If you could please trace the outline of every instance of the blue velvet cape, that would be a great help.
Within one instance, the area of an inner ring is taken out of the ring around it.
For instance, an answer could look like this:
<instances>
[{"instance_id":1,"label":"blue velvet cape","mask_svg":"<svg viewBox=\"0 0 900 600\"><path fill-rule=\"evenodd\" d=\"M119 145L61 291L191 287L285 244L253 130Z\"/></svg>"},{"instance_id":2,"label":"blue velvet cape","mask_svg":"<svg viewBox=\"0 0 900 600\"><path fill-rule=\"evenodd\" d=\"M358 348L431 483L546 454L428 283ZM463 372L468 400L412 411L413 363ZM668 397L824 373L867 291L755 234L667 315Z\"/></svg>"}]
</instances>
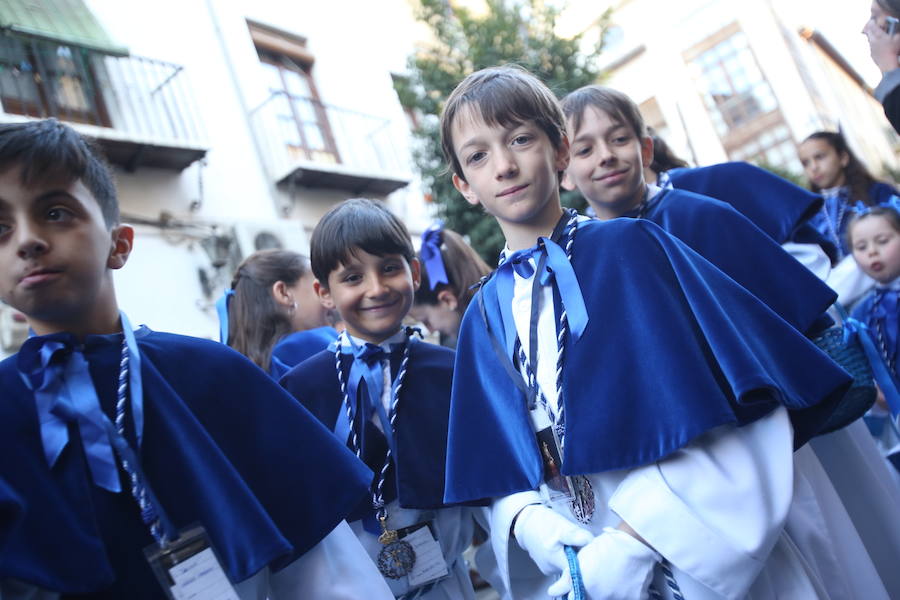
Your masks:
<instances>
[{"instance_id":1,"label":"blue velvet cape","mask_svg":"<svg viewBox=\"0 0 900 600\"><path fill-rule=\"evenodd\" d=\"M837 294L746 218L728 204L705 196L677 189L660 191L644 217L657 224L670 234L682 241L768 305L771 309L801 332L813 335L819 333L834 322L823 314L837 298Z\"/></svg>"},{"instance_id":2,"label":"blue velvet cape","mask_svg":"<svg viewBox=\"0 0 900 600\"><path fill-rule=\"evenodd\" d=\"M267 565L280 569L321 541L362 498L372 474L299 404L247 359L220 343L142 329L135 333L141 356L144 397L144 432L140 455L144 471L154 491L176 528L200 522L206 529L232 581L241 581ZM95 486L89 476L77 426L69 425L70 441L51 470L44 456L34 396L23 382L16 367L26 350L0 363L0 472L26 502L27 512L0 557L0 577L13 577L57 592L87 594L92 598L164 598L142 550L152 542L121 468L122 493L114 494ZM122 335L87 336L84 351L103 411L113 419ZM70 334L54 334L51 338L75 343ZM126 436L134 445L133 424L127 423Z\"/></svg>"},{"instance_id":3,"label":"blue velvet cape","mask_svg":"<svg viewBox=\"0 0 900 600\"><path fill-rule=\"evenodd\" d=\"M821 209L823 202L822 197L798 186L789 181L770 172L745 162L728 162L699 168L681 168L668 171L672 184L675 188L693 192L714 198L729 204L755 224L779 244L791 241L794 233Z\"/></svg>"},{"instance_id":4,"label":"blue velvet cape","mask_svg":"<svg viewBox=\"0 0 900 600\"><path fill-rule=\"evenodd\" d=\"M386 503L398 498L402 507L424 509L438 508L444 505L444 469L446 454L450 392L452 380L454 355L452 350L426 343L414 343L411 347L407 373L401 389L395 426L397 451L393 463L394 468L389 469L384 488ZM337 377L334 351L323 351L289 371L281 380L282 385L312 412L328 429L333 430L338 419L346 419L342 393ZM376 475L383 466L388 443L383 433L369 420L363 423L356 419L357 435L361 435L360 426L365 427L362 459ZM371 498L366 498L347 520L361 519L372 511ZM358 387L356 401L360 407L368 396L364 380ZM352 356L344 355L342 359L342 375L347 378L352 362ZM396 376L401 356L396 352L391 356L392 376Z\"/></svg>"},{"instance_id":5,"label":"blue velvet cape","mask_svg":"<svg viewBox=\"0 0 900 600\"><path fill-rule=\"evenodd\" d=\"M12 531L17 527L22 515L23 509L23 503L21 498L6 482L1 476L0 479L0 550L3 549Z\"/></svg>"},{"instance_id":6,"label":"blue velvet cape","mask_svg":"<svg viewBox=\"0 0 900 600\"><path fill-rule=\"evenodd\" d=\"M319 352L325 349L339 337L337 331L331 327L320 327L309 330L294 332L283 337L273 347L269 372L274 379L278 380L292 368Z\"/></svg>"},{"instance_id":7,"label":"blue velvet cape","mask_svg":"<svg viewBox=\"0 0 900 600\"><path fill-rule=\"evenodd\" d=\"M678 240L647 220L618 219L579 223L571 259L591 318L577 345L567 335L563 382L567 429L562 469L565 474L584 474L631 468L657 461L715 427L728 424L741 426L759 419L781 404L789 409L795 429L795 443L801 444L820 429L851 382L849 376L808 340L756 298ZM542 479L541 463L524 398L493 351L489 335L502 336L504 330L495 277L482 286L463 318L457 351L450 417L445 498L449 503L493 497L536 488ZM480 312L482 301L490 327L489 332Z\"/></svg>"}]
</instances>

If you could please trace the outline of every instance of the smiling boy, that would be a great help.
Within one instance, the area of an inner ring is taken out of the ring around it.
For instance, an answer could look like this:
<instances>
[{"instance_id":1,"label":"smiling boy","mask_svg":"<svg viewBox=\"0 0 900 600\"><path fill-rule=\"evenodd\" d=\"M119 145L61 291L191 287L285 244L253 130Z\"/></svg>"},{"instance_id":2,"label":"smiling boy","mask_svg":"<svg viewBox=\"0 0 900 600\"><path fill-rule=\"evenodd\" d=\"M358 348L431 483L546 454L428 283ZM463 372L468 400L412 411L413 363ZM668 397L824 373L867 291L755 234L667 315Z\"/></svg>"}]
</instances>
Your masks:
<instances>
[{"instance_id":1,"label":"smiling boy","mask_svg":"<svg viewBox=\"0 0 900 600\"><path fill-rule=\"evenodd\" d=\"M374 471L369 495L347 519L397 597L430 600L474 600L474 593L462 553L471 542L473 530L472 508L444 505L444 470L453 351L417 340L403 325L420 282L420 267L405 226L381 204L361 198L344 202L327 213L316 226L311 239L311 265L316 279L314 286L325 308L337 310L346 327L334 347L315 355L286 374L280 382Z\"/></svg>"},{"instance_id":2,"label":"smiling boy","mask_svg":"<svg viewBox=\"0 0 900 600\"><path fill-rule=\"evenodd\" d=\"M471 205L480 205L496 219L508 241L499 268L481 288L464 317L457 353L450 419L445 498L449 503L491 497L492 543L512 598L536 598L565 595L571 587L563 545L577 546L581 573L590 598L644 598L650 585L666 591L665 574L672 574L687 598L741 598L749 592L768 598L788 589L814 593L815 583L802 573L804 558L795 555L782 530L793 487L791 417L821 422L847 383L846 376L787 324L709 263L650 222L629 220L589 221L564 211L559 204L559 180L569 161L564 117L553 94L530 74L518 68L497 67L470 74L452 93L442 113L442 142L456 188ZM628 165L603 185L614 186L641 176ZM778 366L786 358L808 367L787 373ZM555 475L560 463L564 484Z\"/></svg>"},{"instance_id":3,"label":"smiling boy","mask_svg":"<svg viewBox=\"0 0 900 600\"><path fill-rule=\"evenodd\" d=\"M327 556L336 551L365 556L342 519L362 495L369 472L281 389L250 362L221 344L140 328L134 332L116 302L111 270L123 268L135 242L131 227L119 223L118 205L110 172L95 149L70 128L51 120L0 125L0 299L25 314L34 333L17 354L0 363L0 477L20 495L26 509L0 556L0 587L3 598L29 597L38 590L84 598L162 599L166 596L143 551L188 539L185 529L199 524L222 565L205 571L223 585L236 584L241 599L272 592L290 597L334 598L333 589L307 579L313 571L362 581L354 590L379 595L377 576L366 582L366 569L329 564ZM296 450L295 435L303 438L306 452ZM182 556L185 565L198 556L195 551Z\"/></svg>"}]
</instances>

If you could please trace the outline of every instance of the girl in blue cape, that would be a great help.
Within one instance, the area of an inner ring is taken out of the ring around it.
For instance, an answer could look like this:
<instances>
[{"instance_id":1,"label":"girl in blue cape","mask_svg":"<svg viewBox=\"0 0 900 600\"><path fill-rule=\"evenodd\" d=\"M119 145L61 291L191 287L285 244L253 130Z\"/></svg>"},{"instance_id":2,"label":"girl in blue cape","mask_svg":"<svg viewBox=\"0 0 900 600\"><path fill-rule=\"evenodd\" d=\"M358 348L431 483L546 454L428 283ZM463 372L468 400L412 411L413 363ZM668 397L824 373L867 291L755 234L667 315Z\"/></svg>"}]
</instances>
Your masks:
<instances>
[{"instance_id":1,"label":"girl in blue cape","mask_svg":"<svg viewBox=\"0 0 900 600\"><path fill-rule=\"evenodd\" d=\"M559 203L559 178L569 163L569 145L559 104L547 87L519 68L483 69L464 80L448 99L442 117L442 143L458 190L470 204L483 206L498 221L508 244L499 268L481 288L464 317L458 345L450 418L445 499L452 502L490 497L493 547L512 598L542 598L570 593L566 546L578 547L577 560L589 598L645 598L651 584L664 594L671 575L687 598L798 597L816 597L819 581L784 531L795 483L791 449L819 429L847 385L848 377L787 322L703 258L647 220L588 221L564 212ZM633 156L597 177L608 186L631 185L642 177L640 157ZM608 132L620 144L627 133Z\"/></svg>"},{"instance_id":2,"label":"girl in blue cape","mask_svg":"<svg viewBox=\"0 0 900 600\"><path fill-rule=\"evenodd\" d=\"M900 289L900 202L895 207L891 206L868 208L860 207L858 214L851 222L848 228L848 239L855 259L862 270L876 281L875 289L862 299L853 311L853 317L867 325L881 358L896 386L900 380L900 367L897 362L900 355L900 335L898 295ZM900 411L900 407L887 407L884 395L880 390L876 410L881 409L881 414Z\"/></svg>"},{"instance_id":3,"label":"girl in blue cape","mask_svg":"<svg viewBox=\"0 0 900 600\"><path fill-rule=\"evenodd\" d=\"M0 125L0 299L25 314L34 333L17 354L0 362L0 475L21 498L26 509L0 553L0 594L6 600L43 592L49 597L160 599L186 593L195 580L179 574L197 561L209 560L201 575L215 577L224 598L326 598L391 597L344 520L363 495L370 472L270 378L238 353L218 343L132 327L116 303L112 271L124 267L134 243L133 228L119 223L118 205L110 173L96 151L75 132L54 120ZM172 554L173 544L184 543L198 526L203 532L193 550ZM157 578L144 551L162 555Z\"/></svg>"},{"instance_id":4,"label":"girl in blue cape","mask_svg":"<svg viewBox=\"0 0 900 600\"><path fill-rule=\"evenodd\" d=\"M859 269L853 260L846 236L847 226L852 218L857 202L869 207L886 204L897 191L892 185L876 180L853 152L842 132L817 131L807 137L798 147L798 154L809 182L809 189L824 196L824 204L820 212L811 219L811 224L822 234L835 244L838 250L838 261L828 279L829 285L838 292L840 301L848 307L854 303L873 287L874 281Z\"/></svg>"},{"instance_id":5,"label":"girl in blue cape","mask_svg":"<svg viewBox=\"0 0 900 600\"><path fill-rule=\"evenodd\" d=\"M313 289L313 278L308 258L298 253L287 250L262 250L251 255L240 264L225 295L224 304L227 309L227 317L221 320L225 327L221 340L246 356L277 380L294 366L325 348L337 338L337 331L327 323L327 312L320 304Z\"/></svg>"}]
</instances>

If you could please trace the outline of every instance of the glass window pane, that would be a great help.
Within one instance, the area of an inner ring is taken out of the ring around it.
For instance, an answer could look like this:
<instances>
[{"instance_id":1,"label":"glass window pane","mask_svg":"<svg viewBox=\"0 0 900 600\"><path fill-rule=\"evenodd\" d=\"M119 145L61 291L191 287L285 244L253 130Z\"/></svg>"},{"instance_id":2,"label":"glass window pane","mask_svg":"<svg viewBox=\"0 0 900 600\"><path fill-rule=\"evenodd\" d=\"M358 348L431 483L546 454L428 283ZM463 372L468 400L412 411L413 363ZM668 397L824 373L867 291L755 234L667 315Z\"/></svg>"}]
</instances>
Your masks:
<instances>
[{"instance_id":1,"label":"glass window pane","mask_svg":"<svg viewBox=\"0 0 900 600\"><path fill-rule=\"evenodd\" d=\"M289 94L296 97L307 98L311 97L311 91L306 76L289 69L284 69L283 71L286 87Z\"/></svg>"}]
</instances>

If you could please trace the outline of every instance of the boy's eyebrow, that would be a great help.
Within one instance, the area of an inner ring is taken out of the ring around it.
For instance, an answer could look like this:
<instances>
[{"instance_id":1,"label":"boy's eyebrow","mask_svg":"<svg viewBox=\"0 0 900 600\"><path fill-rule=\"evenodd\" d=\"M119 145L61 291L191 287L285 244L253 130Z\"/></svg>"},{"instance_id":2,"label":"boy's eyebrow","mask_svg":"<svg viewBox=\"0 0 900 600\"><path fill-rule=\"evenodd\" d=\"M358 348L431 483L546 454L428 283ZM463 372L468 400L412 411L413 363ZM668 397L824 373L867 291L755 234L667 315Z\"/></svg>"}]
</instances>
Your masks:
<instances>
[{"instance_id":1,"label":"boy's eyebrow","mask_svg":"<svg viewBox=\"0 0 900 600\"><path fill-rule=\"evenodd\" d=\"M626 127L626 124L622 122L618 122L610 125L607 129L602 132L602 137L607 136L618 129ZM577 143L593 136L585 132L584 134L576 136L572 143L573 144Z\"/></svg>"}]
</instances>

